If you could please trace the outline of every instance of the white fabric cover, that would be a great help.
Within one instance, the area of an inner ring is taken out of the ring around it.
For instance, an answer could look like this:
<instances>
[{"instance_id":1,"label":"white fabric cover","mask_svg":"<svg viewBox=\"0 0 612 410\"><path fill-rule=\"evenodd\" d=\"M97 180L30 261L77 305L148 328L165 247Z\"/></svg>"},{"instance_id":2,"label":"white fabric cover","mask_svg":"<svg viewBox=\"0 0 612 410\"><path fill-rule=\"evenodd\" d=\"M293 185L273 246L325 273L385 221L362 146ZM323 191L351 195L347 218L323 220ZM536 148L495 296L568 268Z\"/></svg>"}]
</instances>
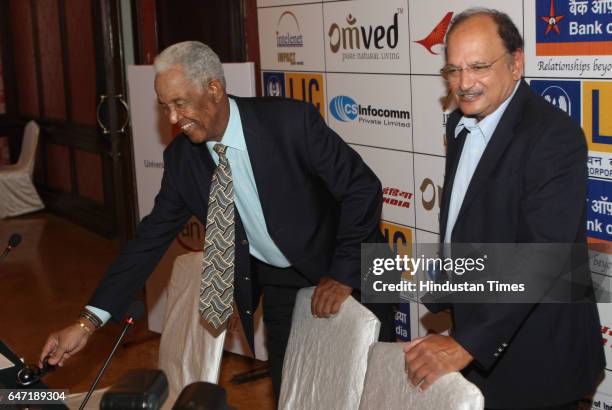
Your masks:
<instances>
[{"instance_id":1,"label":"white fabric cover","mask_svg":"<svg viewBox=\"0 0 612 410\"><path fill-rule=\"evenodd\" d=\"M196 381L204 381L214 383L218 382L226 330L215 337L202 322L197 312L198 308L199 294L203 252L195 252L179 256L175 260L170 281L168 285L168 299L166 307L164 325L161 338L159 352L159 368L165 372L169 385L169 395L166 403L174 403L185 386Z\"/></svg>"},{"instance_id":2,"label":"white fabric cover","mask_svg":"<svg viewBox=\"0 0 612 410\"><path fill-rule=\"evenodd\" d=\"M35 158L39 135L39 126L33 121L29 121L24 130L21 152L17 163L0 167L0 219L19 215L40 210L45 208L33 184L32 179Z\"/></svg>"},{"instance_id":3,"label":"white fabric cover","mask_svg":"<svg viewBox=\"0 0 612 410\"><path fill-rule=\"evenodd\" d=\"M401 343L388 343L376 342L370 349L365 385L360 405L358 410L403 410L407 409L430 410L482 410L484 406L484 398L478 388L466 379L458 372L452 372L440 378L423 393L409 383L405 371L404 355Z\"/></svg>"},{"instance_id":4,"label":"white fabric cover","mask_svg":"<svg viewBox=\"0 0 612 410\"><path fill-rule=\"evenodd\" d=\"M314 318L311 313L311 301L314 287L302 289L298 292L294 309L290 336L284 360L281 392L278 409L287 410L314 410L327 409L340 410L344 409L351 410L357 409L362 392L367 363L368 347L378 339L380 323L376 316L352 297L347 298L337 315L331 318Z\"/></svg>"}]
</instances>

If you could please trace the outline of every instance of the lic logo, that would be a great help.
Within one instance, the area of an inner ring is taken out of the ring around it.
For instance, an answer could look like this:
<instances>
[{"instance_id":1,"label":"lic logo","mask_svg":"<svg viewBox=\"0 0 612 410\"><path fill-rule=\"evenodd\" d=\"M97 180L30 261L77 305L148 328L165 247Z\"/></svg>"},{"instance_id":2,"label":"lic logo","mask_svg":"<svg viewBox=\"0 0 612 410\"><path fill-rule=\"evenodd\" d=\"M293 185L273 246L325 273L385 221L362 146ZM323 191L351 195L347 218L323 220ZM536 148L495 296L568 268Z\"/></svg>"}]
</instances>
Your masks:
<instances>
[{"instance_id":1,"label":"lic logo","mask_svg":"<svg viewBox=\"0 0 612 410\"><path fill-rule=\"evenodd\" d=\"M548 102L560 109L566 113L571 116L572 114L571 104L571 100L567 92L562 88L558 86L548 86L541 94Z\"/></svg>"},{"instance_id":2,"label":"lic logo","mask_svg":"<svg viewBox=\"0 0 612 410\"><path fill-rule=\"evenodd\" d=\"M271 76L268 81L267 88L267 95L270 96L283 97L282 86L279 79L275 76Z\"/></svg>"},{"instance_id":3,"label":"lic logo","mask_svg":"<svg viewBox=\"0 0 612 410\"><path fill-rule=\"evenodd\" d=\"M338 96L333 98L330 102L329 107L330 111L335 119L339 121L346 122L352 121L356 119L358 114L358 110L359 106L353 99L347 96Z\"/></svg>"}]
</instances>

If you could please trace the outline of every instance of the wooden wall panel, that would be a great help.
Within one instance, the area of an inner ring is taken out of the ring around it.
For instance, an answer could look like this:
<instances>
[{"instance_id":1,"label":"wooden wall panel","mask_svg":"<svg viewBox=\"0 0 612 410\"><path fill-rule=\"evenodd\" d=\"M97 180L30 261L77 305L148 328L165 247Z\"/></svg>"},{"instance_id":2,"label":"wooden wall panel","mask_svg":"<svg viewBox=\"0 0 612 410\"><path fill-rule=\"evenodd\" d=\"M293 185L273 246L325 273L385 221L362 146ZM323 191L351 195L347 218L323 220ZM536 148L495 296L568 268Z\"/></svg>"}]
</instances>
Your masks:
<instances>
[{"instance_id":1,"label":"wooden wall panel","mask_svg":"<svg viewBox=\"0 0 612 410\"><path fill-rule=\"evenodd\" d=\"M71 179L70 158L69 148L67 146L50 143L45 144L46 157L48 166L46 170L47 178L47 184L51 187L66 193L70 193L72 189Z\"/></svg>"},{"instance_id":2,"label":"wooden wall panel","mask_svg":"<svg viewBox=\"0 0 612 410\"><path fill-rule=\"evenodd\" d=\"M22 0L11 0L9 4L11 27L14 55L17 89L17 93L19 104L19 112L22 116L29 117L37 117L39 113L38 86L36 74L36 64L34 54L34 48L32 26L32 20L30 2Z\"/></svg>"},{"instance_id":3,"label":"wooden wall panel","mask_svg":"<svg viewBox=\"0 0 612 410\"><path fill-rule=\"evenodd\" d=\"M96 82L95 63L92 9L91 0L65 0L65 7L68 60L70 77L71 109L72 121L78 123L96 125Z\"/></svg>"},{"instance_id":4,"label":"wooden wall panel","mask_svg":"<svg viewBox=\"0 0 612 410\"><path fill-rule=\"evenodd\" d=\"M102 163L100 155L95 153L91 153L86 151L74 149L77 180L77 188L79 195L86 197L95 201L102 205L104 203L103 184Z\"/></svg>"},{"instance_id":5,"label":"wooden wall panel","mask_svg":"<svg viewBox=\"0 0 612 410\"><path fill-rule=\"evenodd\" d=\"M58 0L35 0L38 29L38 38L40 49L40 65L42 84L44 107L44 117L48 118L66 120L66 104L61 42L58 4Z\"/></svg>"},{"instance_id":6,"label":"wooden wall panel","mask_svg":"<svg viewBox=\"0 0 612 410\"><path fill-rule=\"evenodd\" d=\"M155 0L137 0L136 4L137 27L140 38L139 51L139 64L152 64L154 59L158 52L157 47L156 2Z\"/></svg>"}]
</instances>

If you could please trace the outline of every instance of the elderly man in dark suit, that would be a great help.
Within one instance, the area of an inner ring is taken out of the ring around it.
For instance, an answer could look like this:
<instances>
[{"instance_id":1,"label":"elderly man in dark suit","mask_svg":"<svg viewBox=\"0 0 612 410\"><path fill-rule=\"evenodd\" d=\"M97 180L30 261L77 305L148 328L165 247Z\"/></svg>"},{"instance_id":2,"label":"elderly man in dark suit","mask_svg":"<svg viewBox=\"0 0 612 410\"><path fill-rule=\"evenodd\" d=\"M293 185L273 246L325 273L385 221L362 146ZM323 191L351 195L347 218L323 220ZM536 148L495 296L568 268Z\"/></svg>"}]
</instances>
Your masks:
<instances>
[{"instance_id":1,"label":"elderly man in dark suit","mask_svg":"<svg viewBox=\"0 0 612 410\"><path fill-rule=\"evenodd\" d=\"M576 243L573 261L576 266L588 266L585 224L585 210L587 181L586 164L587 151L583 132L568 116L532 92L522 78L524 58L523 41L516 27L508 16L495 10L472 9L457 15L447 35L446 65L441 71L459 108L451 114L447 124L448 147L441 213L441 238L444 243ZM411 383L427 388L444 373L460 370L483 391L486 408L503 409L577 409L579 400L594 390L605 363L601 339L599 318L595 303L452 304L427 306L434 311L450 306L454 324L451 336L430 335L405 344L406 370ZM587 270L584 291L587 297L593 290Z\"/></svg>"},{"instance_id":2,"label":"elderly man in dark suit","mask_svg":"<svg viewBox=\"0 0 612 410\"><path fill-rule=\"evenodd\" d=\"M381 183L355 151L328 127L313 106L302 102L273 98L228 98L221 62L210 48L200 42L184 42L169 47L157 57L155 86L159 104L171 122L183 130L164 151L164 176L152 211L139 225L136 238L128 243L102 280L78 322L49 337L40 358L51 354L49 362L60 364L83 347L91 333L109 318L119 319L178 232L192 214L206 225L199 313L213 328L222 328L233 311L233 299L252 348L253 338L252 315L262 294L271 372L275 394L279 394L283 358L288 339L296 293L302 287L317 285L312 302L312 314L323 319L337 312L347 297L360 286L360 246L362 242L379 242L381 238L378 226L382 204ZM382 306L383 338L392 338L391 310Z\"/></svg>"}]
</instances>

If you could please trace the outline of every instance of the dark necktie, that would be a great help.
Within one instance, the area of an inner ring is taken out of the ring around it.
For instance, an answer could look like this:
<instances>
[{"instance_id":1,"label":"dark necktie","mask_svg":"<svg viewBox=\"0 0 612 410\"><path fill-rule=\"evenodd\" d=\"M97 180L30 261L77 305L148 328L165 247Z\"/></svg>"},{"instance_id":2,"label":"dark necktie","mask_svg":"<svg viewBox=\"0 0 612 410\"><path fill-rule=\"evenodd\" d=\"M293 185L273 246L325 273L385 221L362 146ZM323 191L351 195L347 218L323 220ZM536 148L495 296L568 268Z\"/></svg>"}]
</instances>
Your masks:
<instances>
[{"instance_id":1,"label":"dark necktie","mask_svg":"<svg viewBox=\"0 0 612 410\"><path fill-rule=\"evenodd\" d=\"M217 142L213 149L219 156L219 163L213 174L209 197L204 245L203 268L201 279L199 313L213 328L217 329L222 326L233 312L232 305L233 296L235 236L233 184L231 170L225 154L227 147Z\"/></svg>"}]
</instances>

